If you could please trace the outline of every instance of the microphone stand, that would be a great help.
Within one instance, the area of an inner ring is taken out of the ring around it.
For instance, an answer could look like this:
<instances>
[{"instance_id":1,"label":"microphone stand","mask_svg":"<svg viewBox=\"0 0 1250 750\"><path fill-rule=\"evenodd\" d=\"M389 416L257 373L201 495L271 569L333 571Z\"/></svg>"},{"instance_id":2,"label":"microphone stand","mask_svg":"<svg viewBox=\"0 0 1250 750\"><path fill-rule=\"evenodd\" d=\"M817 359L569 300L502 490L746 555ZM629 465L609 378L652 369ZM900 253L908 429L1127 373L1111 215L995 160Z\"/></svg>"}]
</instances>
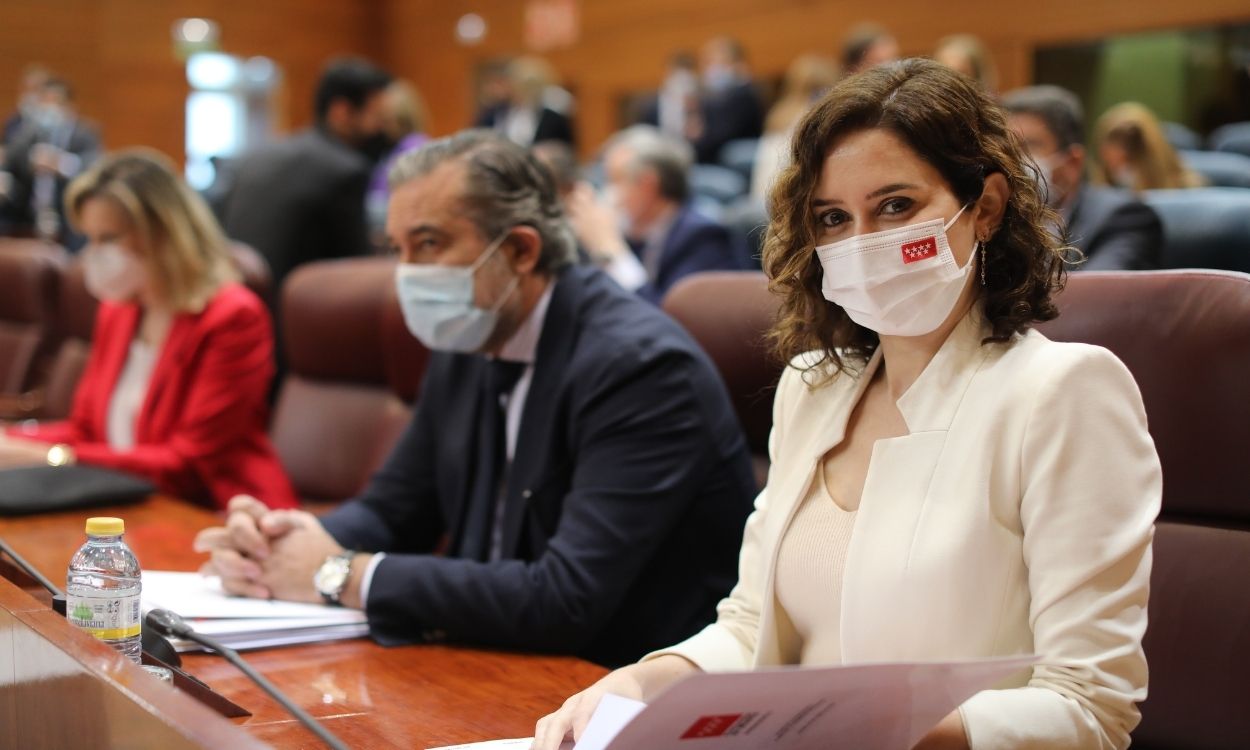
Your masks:
<instances>
[{"instance_id":1,"label":"microphone stand","mask_svg":"<svg viewBox=\"0 0 1250 750\"><path fill-rule=\"evenodd\" d=\"M234 650L209 637L197 632L176 615L165 610L155 610L149 612L145 621L168 637L176 637L193 641L219 654L241 671L326 744L335 750L348 750L347 746L309 714L287 697L276 687L250 665Z\"/></svg>"},{"instance_id":2,"label":"microphone stand","mask_svg":"<svg viewBox=\"0 0 1250 750\"><path fill-rule=\"evenodd\" d=\"M12 548L4 539L0 536L0 551L7 555L23 572L45 588L55 597L64 595L64 593L31 564Z\"/></svg>"}]
</instances>

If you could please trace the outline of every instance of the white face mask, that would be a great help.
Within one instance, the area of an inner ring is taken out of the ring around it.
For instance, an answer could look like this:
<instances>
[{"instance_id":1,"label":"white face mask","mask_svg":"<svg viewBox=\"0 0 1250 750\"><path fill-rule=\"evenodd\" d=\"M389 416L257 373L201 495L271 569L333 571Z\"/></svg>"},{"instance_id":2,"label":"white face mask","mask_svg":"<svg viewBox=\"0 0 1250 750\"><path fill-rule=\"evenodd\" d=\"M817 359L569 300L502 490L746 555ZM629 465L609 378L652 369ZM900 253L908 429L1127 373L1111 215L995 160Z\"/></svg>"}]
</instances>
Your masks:
<instances>
[{"instance_id":1,"label":"white face mask","mask_svg":"<svg viewBox=\"0 0 1250 750\"><path fill-rule=\"evenodd\" d=\"M146 268L136 256L115 243L88 246L82 253L81 258L84 274L84 282L87 289L93 296L102 301L113 302L126 302L131 300L140 292L146 281Z\"/></svg>"},{"instance_id":2,"label":"white face mask","mask_svg":"<svg viewBox=\"0 0 1250 750\"><path fill-rule=\"evenodd\" d=\"M1052 208L1057 208L1062 202L1062 197L1054 187L1054 170L1062 162L1062 155L1057 153L1046 157L1041 157L1034 160L1040 170L1038 177L1039 188L1046 203Z\"/></svg>"},{"instance_id":3,"label":"white face mask","mask_svg":"<svg viewBox=\"0 0 1250 750\"><path fill-rule=\"evenodd\" d=\"M412 334L431 350L469 353L479 351L496 328L499 310L519 284L519 276L515 277L507 289L489 310L475 306L474 273L498 248L507 236L506 230L471 266L463 267L428 264L398 264L396 271L397 294L406 325Z\"/></svg>"},{"instance_id":4,"label":"white face mask","mask_svg":"<svg viewBox=\"0 0 1250 750\"><path fill-rule=\"evenodd\" d=\"M938 219L888 230L855 236L841 241L817 247L815 251L823 268L823 293L825 298L843 308L853 321L882 335L919 336L935 331L949 316L964 288L975 250L965 265L959 266L950 249L946 232L965 210L965 205L948 223Z\"/></svg>"}]
</instances>

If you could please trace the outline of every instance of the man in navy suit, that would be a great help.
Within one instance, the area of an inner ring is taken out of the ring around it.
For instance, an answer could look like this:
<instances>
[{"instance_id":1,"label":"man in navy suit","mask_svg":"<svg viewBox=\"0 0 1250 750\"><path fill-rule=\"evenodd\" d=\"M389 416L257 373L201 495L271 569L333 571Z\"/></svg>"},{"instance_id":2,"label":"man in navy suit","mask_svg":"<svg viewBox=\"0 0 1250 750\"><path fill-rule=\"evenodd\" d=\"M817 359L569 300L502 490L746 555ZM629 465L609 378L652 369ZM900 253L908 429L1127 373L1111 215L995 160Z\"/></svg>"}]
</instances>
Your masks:
<instances>
[{"instance_id":1,"label":"man in navy suit","mask_svg":"<svg viewBox=\"0 0 1250 750\"><path fill-rule=\"evenodd\" d=\"M1064 240L1082 252L1084 261L1070 265L1071 270L1145 270L1159 267L1163 241L1162 223L1155 211L1127 190L1089 185L1085 178L1084 124L1081 104L1073 93L1056 86L1033 86L1008 93L1002 102L1009 113L1010 125L1022 139L1040 170L1048 204L1060 214L1065 223Z\"/></svg>"},{"instance_id":2,"label":"man in navy suit","mask_svg":"<svg viewBox=\"0 0 1250 750\"><path fill-rule=\"evenodd\" d=\"M574 232L585 251L622 286L657 304L681 278L702 271L743 269L746 250L736 245L726 228L695 210L690 203L688 175L693 157L689 145L653 127L637 124L615 135L605 147L604 163L607 180L606 206L592 199L586 191L575 192L568 202Z\"/></svg>"},{"instance_id":3,"label":"man in navy suit","mask_svg":"<svg viewBox=\"0 0 1250 750\"><path fill-rule=\"evenodd\" d=\"M232 593L293 600L329 601L366 610L373 638L384 644L447 640L494 647L572 653L608 665L621 664L694 633L714 618L714 607L735 582L738 548L755 489L747 447L723 385L709 360L674 322L594 269L574 264L575 248L550 175L527 151L496 134L479 129L434 142L400 159L392 172L387 234L401 256L396 279L406 322L433 353L412 422L387 462L360 496L319 520L303 511L267 512L255 498L236 498L226 527L202 531L196 547L213 551L213 564Z\"/></svg>"}]
</instances>

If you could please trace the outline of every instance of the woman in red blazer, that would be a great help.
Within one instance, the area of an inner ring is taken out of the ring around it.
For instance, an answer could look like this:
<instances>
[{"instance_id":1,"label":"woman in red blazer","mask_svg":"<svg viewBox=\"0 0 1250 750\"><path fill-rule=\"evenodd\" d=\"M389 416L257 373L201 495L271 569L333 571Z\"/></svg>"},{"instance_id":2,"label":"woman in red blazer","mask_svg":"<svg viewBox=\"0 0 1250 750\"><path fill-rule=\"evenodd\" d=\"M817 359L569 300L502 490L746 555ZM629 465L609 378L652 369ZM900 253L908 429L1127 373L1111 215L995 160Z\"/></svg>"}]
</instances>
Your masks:
<instances>
[{"instance_id":1,"label":"woman in red blazer","mask_svg":"<svg viewBox=\"0 0 1250 750\"><path fill-rule=\"evenodd\" d=\"M266 309L257 297L237 282L221 231L204 202L181 181L158 153L134 149L108 157L69 186L66 199L69 217L90 242L81 255L87 287L100 300L91 355L76 392L70 420L11 430L0 451L45 452L50 464L70 459L147 477L164 492L225 507L231 497L244 493L263 499L273 507L297 507L297 499L267 436L267 394L274 373L272 328Z\"/></svg>"}]
</instances>

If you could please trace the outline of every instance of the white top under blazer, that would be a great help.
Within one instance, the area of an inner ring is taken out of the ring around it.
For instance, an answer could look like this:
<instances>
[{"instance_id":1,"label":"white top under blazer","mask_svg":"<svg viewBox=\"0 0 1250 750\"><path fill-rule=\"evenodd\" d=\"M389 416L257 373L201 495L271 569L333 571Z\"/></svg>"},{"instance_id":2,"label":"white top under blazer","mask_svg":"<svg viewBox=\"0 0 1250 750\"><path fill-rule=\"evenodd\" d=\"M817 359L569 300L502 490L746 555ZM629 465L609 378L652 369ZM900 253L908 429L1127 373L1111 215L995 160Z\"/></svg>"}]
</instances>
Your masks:
<instances>
[{"instance_id":1,"label":"white top under blazer","mask_svg":"<svg viewBox=\"0 0 1250 750\"><path fill-rule=\"evenodd\" d=\"M1020 748L1125 748L1140 717L1136 704L1146 697L1147 667L1141 643L1146 628L1153 525L1161 504L1161 471L1139 391L1127 368L1105 348L1052 341L1033 330L1007 344L981 343L989 328L976 308L955 329L922 373L897 402L910 434L876 441L845 559L840 606L840 650L843 663L1037 654L1040 662L992 690L980 692L959 708L973 750ZM774 589L777 552L796 509L808 493L822 456L842 440L851 411L881 361L879 350L870 361L820 387L810 388L797 368L786 368L775 396L769 479L746 526L738 584L719 605L717 622L665 653L681 654L708 672L784 664L798 649L790 628L778 628Z\"/></svg>"}]
</instances>

